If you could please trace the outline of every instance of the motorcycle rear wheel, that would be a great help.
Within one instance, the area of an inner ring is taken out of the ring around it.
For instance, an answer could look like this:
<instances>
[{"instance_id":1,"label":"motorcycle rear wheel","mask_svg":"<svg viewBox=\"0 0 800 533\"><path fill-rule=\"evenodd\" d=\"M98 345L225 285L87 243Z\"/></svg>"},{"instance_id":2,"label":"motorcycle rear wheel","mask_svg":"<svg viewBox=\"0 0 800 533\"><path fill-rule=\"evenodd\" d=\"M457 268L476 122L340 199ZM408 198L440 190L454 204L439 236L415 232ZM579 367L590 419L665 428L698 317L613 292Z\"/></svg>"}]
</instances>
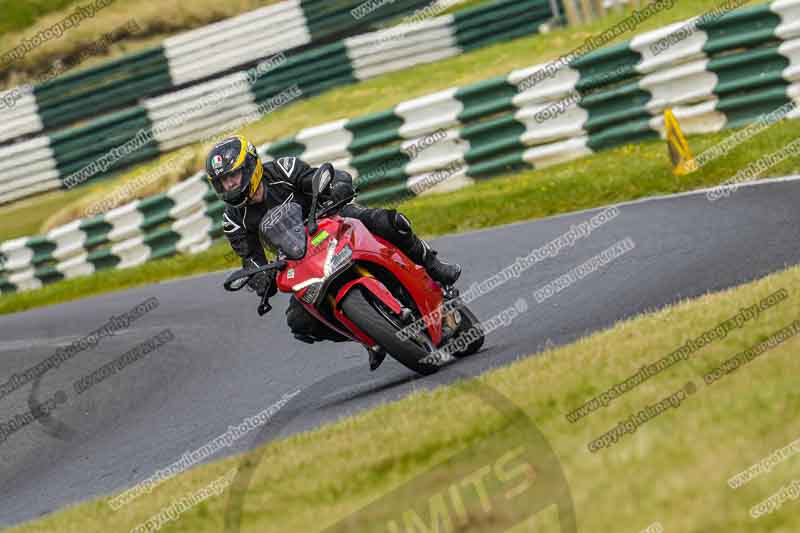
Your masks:
<instances>
[{"instance_id":1,"label":"motorcycle rear wheel","mask_svg":"<svg viewBox=\"0 0 800 533\"><path fill-rule=\"evenodd\" d=\"M455 334L453 340L458 338L463 335L469 338L471 341L464 349L457 351L453 351L453 355L458 358L466 357L475 353L481 348L485 340L485 333L479 320L469 308L463 304L455 309L461 315L461 321Z\"/></svg>"}]
</instances>

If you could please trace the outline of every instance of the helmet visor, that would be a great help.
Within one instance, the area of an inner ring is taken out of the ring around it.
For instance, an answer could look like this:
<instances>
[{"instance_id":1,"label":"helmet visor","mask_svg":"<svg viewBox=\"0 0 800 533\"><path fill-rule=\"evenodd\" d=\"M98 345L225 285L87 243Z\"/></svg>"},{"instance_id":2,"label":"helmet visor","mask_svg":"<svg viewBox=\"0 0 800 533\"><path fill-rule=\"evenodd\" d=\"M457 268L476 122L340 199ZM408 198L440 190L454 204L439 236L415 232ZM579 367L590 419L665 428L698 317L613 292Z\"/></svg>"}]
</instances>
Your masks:
<instances>
[{"instance_id":1,"label":"helmet visor","mask_svg":"<svg viewBox=\"0 0 800 533\"><path fill-rule=\"evenodd\" d=\"M230 192L242 191L245 187L243 176L243 172L241 168L226 173L218 175L211 180L216 193L223 194Z\"/></svg>"}]
</instances>

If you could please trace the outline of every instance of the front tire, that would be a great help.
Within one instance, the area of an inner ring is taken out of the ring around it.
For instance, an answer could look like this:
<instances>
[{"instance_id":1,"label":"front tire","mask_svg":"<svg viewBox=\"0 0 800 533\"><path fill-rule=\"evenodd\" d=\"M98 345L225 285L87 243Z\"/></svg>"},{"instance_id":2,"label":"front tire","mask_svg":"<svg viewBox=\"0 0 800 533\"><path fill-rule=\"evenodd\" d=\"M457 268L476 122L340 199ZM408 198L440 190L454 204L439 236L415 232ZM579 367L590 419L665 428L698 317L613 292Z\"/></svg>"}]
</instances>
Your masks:
<instances>
[{"instance_id":1,"label":"front tire","mask_svg":"<svg viewBox=\"0 0 800 533\"><path fill-rule=\"evenodd\" d=\"M386 352L408 368L423 375L430 375L439 370L437 365L425 363L419 361L429 355L429 350L411 339L402 340L397 333L402 328L402 324L389 318L385 309L380 309L376 306L383 306L382 302L367 298L360 289L356 288L348 293L342 301L341 306L344 314L362 331L373 339L386 350Z\"/></svg>"}]
</instances>

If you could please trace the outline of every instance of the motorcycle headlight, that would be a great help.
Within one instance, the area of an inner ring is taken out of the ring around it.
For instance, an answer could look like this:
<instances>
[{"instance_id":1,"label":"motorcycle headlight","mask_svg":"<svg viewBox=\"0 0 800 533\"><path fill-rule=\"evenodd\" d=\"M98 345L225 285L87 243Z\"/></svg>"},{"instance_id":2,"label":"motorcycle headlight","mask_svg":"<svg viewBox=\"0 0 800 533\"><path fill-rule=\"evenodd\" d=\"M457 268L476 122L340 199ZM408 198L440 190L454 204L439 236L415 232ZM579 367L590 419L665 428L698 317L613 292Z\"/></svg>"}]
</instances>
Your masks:
<instances>
[{"instance_id":1,"label":"motorcycle headlight","mask_svg":"<svg viewBox=\"0 0 800 533\"><path fill-rule=\"evenodd\" d=\"M295 286L293 289L296 293L304 286L308 287L300 299L305 302L313 305L316 301L323 286L328 278L336 274L349 265L352 260L352 250L349 246L345 246L340 252L336 253L337 239L330 239L327 252L327 256L324 265L324 273L323 278L316 278Z\"/></svg>"},{"instance_id":2,"label":"motorcycle headlight","mask_svg":"<svg viewBox=\"0 0 800 533\"><path fill-rule=\"evenodd\" d=\"M324 267L324 275L327 277L337 272L348 265L352 259L352 248L347 244L340 252L333 254L336 244L335 240L332 240L327 258Z\"/></svg>"}]
</instances>

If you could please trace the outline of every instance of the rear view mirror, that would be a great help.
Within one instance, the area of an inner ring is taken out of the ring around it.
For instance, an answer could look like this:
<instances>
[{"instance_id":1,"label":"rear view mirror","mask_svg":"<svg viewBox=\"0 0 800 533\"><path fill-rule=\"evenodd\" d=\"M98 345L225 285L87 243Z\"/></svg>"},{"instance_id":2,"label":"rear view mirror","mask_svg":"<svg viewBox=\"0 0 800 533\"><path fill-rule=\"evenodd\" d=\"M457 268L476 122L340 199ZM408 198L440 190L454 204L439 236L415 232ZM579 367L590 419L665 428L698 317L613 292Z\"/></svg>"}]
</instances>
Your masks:
<instances>
[{"instance_id":1,"label":"rear view mirror","mask_svg":"<svg viewBox=\"0 0 800 533\"><path fill-rule=\"evenodd\" d=\"M319 197L320 193L329 185L333 178L334 172L333 166L329 163L326 163L317 169L312 179L312 200L308 218L309 224L309 229L310 233L315 233L317 228L316 216Z\"/></svg>"},{"instance_id":2,"label":"rear view mirror","mask_svg":"<svg viewBox=\"0 0 800 533\"><path fill-rule=\"evenodd\" d=\"M328 187L333 178L334 170L330 163L326 163L318 169L313 178L313 194L318 195Z\"/></svg>"}]
</instances>

